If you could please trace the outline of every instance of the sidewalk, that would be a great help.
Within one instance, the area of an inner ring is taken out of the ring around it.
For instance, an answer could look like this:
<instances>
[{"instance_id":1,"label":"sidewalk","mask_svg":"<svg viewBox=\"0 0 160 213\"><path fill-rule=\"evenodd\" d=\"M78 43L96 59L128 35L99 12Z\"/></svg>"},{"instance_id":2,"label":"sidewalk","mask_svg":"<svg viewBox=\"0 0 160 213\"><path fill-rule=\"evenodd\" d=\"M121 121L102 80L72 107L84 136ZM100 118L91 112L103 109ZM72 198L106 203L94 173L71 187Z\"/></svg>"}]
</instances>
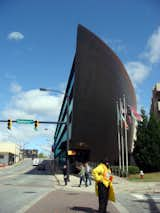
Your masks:
<instances>
[{"instance_id":1,"label":"sidewalk","mask_svg":"<svg viewBox=\"0 0 160 213\"><path fill-rule=\"evenodd\" d=\"M97 212L98 206L98 202L97 198L95 194L95 189L94 180L91 186L86 187L83 183L81 187L78 187L79 183L79 177L74 176L70 174L70 181L66 187L64 184L63 175L57 173L53 178L53 191L49 193L44 197L38 201L38 202L25 212L26 213L73 213L77 212L84 213L93 213ZM160 183L152 182L146 183L148 182L132 182L128 181L124 178L119 178L121 177L114 176L113 184L116 196L119 193L128 192L133 193L131 192L154 193L160 191ZM108 203L108 207L107 209L109 213L124 213L128 212L125 207L116 201L115 203L111 202Z\"/></svg>"},{"instance_id":2,"label":"sidewalk","mask_svg":"<svg viewBox=\"0 0 160 213\"><path fill-rule=\"evenodd\" d=\"M72 213L76 212L85 213L93 213L97 212L98 206L98 201L96 195L95 196L94 181L91 186L86 187L83 183L81 187L78 187L79 183L79 177L74 176L70 175L70 181L66 187L64 184L63 175L55 175L53 178L54 185L55 191L53 191L49 193L45 197L38 201L38 202L25 212L26 213ZM119 212L112 202L110 202L109 201L107 210L111 213L119 213Z\"/></svg>"}]
</instances>

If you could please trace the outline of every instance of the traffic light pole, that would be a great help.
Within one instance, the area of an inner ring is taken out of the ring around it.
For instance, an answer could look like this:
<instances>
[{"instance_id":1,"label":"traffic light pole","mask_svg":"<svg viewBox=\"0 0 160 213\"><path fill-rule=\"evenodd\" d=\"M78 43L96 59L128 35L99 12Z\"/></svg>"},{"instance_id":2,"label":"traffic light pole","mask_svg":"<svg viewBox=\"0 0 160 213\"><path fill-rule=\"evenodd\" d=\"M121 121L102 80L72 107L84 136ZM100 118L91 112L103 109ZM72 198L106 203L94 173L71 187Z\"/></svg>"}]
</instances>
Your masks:
<instances>
[{"instance_id":1,"label":"traffic light pole","mask_svg":"<svg viewBox=\"0 0 160 213\"><path fill-rule=\"evenodd\" d=\"M66 157L67 171L67 178L69 182L70 180L69 178L70 174L70 170L69 157L68 153L69 149L69 96L66 96L67 102L67 137L66 152Z\"/></svg>"},{"instance_id":2,"label":"traffic light pole","mask_svg":"<svg viewBox=\"0 0 160 213\"><path fill-rule=\"evenodd\" d=\"M67 122L66 120L67 135L66 150L66 157L67 173L67 178L69 182L70 168L69 157L68 153L69 149L69 95L64 93L65 92L62 92L58 90L44 88L40 88L40 91L48 91L58 93L65 95L67 102Z\"/></svg>"}]
</instances>

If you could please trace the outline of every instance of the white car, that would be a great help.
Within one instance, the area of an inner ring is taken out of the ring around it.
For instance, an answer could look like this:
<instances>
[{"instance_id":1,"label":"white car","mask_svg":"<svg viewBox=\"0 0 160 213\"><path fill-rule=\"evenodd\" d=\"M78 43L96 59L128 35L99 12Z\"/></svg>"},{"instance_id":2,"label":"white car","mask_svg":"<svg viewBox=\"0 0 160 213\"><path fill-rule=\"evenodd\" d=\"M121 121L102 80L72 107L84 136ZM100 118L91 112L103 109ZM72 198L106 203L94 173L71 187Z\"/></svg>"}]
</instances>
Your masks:
<instances>
[{"instance_id":1,"label":"white car","mask_svg":"<svg viewBox=\"0 0 160 213\"><path fill-rule=\"evenodd\" d=\"M33 164L31 165L35 166L38 166L40 163L40 159L39 158L35 158L34 160L33 158Z\"/></svg>"}]
</instances>

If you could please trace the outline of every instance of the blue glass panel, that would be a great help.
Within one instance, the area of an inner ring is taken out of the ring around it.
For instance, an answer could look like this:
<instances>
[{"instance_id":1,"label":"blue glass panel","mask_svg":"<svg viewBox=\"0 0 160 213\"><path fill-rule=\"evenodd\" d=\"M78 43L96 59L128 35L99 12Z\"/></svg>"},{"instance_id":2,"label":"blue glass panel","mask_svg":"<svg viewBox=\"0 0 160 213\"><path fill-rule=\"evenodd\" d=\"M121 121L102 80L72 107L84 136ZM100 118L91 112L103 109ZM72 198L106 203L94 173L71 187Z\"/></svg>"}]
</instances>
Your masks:
<instances>
[{"instance_id":1,"label":"blue glass panel","mask_svg":"<svg viewBox=\"0 0 160 213\"><path fill-rule=\"evenodd\" d=\"M69 97L74 83L74 80L75 78L73 74L72 80L71 80L69 88L67 93L68 95Z\"/></svg>"},{"instance_id":2,"label":"blue glass panel","mask_svg":"<svg viewBox=\"0 0 160 213\"><path fill-rule=\"evenodd\" d=\"M69 117L71 113L73 108L73 97L72 99L69 106ZM60 133L59 134L59 129L60 129L62 125L60 124L58 125L56 126L58 126L56 131L55 136L59 135ZM63 119L62 121L67 122L67 114ZM64 125L63 124L63 126L64 126Z\"/></svg>"},{"instance_id":3,"label":"blue glass panel","mask_svg":"<svg viewBox=\"0 0 160 213\"><path fill-rule=\"evenodd\" d=\"M65 125L61 125L61 128L56 139L55 144L56 142L56 145L59 140L59 138L60 138L63 131L65 127Z\"/></svg>"}]
</instances>

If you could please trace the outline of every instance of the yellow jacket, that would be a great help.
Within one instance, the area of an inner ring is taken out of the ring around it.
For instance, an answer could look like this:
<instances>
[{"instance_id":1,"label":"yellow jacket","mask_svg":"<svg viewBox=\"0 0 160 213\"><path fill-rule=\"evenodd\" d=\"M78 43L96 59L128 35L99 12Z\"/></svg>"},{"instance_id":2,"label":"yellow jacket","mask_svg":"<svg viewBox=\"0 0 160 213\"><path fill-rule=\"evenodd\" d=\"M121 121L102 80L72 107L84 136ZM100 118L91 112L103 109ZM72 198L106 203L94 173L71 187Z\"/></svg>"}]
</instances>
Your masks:
<instances>
[{"instance_id":1,"label":"yellow jacket","mask_svg":"<svg viewBox=\"0 0 160 213\"><path fill-rule=\"evenodd\" d=\"M112 182L110 179L111 174L111 170L107 168L105 164L101 163L97 166L97 167L92 170L92 175L95 181L95 188L97 196L98 194L98 182L102 182L107 188L109 185L109 200L110 200L115 202L115 196L113 187Z\"/></svg>"}]
</instances>

